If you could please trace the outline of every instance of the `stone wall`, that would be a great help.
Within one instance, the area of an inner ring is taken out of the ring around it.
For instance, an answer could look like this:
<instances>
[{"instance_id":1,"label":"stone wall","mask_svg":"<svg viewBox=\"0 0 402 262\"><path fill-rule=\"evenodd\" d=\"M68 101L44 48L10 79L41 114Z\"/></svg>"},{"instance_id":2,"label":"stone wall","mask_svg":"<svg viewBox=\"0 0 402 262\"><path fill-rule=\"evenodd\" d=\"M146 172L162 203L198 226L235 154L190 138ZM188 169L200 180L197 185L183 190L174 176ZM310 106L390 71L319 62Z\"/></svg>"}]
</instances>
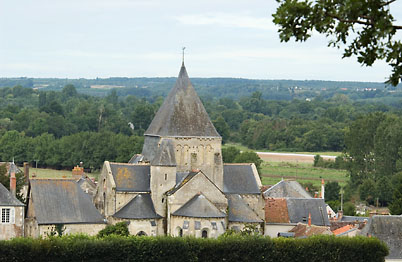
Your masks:
<instances>
[{"instance_id":1,"label":"stone wall","mask_svg":"<svg viewBox=\"0 0 402 262\"><path fill-rule=\"evenodd\" d=\"M9 208L10 210L10 223L1 223L1 219L0 222L0 240L7 240L16 237L20 237L24 236L24 207L22 206L15 206L17 207L9 206L0 206L0 212L2 208Z\"/></svg>"},{"instance_id":2,"label":"stone wall","mask_svg":"<svg viewBox=\"0 0 402 262\"><path fill-rule=\"evenodd\" d=\"M111 217L109 220L110 223L115 224L119 222L127 222L129 223L128 227L130 235L137 235L142 234L139 232L143 232L148 236L155 236L164 235L162 219L130 219L132 220L126 219L122 219Z\"/></svg>"},{"instance_id":3,"label":"stone wall","mask_svg":"<svg viewBox=\"0 0 402 262\"><path fill-rule=\"evenodd\" d=\"M172 216L170 221L172 230L171 235L176 237L181 236L185 237L186 236L202 237L203 230L207 232L207 238L215 238L222 234L226 231L225 226L225 218L196 218L184 217Z\"/></svg>"}]
</instances>

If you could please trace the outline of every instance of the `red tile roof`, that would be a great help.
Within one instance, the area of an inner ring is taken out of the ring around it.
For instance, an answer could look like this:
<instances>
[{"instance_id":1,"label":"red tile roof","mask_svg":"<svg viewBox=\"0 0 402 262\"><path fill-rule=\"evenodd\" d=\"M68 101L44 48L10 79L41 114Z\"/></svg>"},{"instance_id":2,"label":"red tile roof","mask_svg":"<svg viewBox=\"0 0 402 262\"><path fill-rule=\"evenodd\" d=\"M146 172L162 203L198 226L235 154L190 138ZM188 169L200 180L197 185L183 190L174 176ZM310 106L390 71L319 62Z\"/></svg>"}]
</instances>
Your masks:
<instances>
[{"instance_id":1,"label":"red tile roof","mask_svg":"<svg viewBox=\"0 0 402 262\"><path fill-rule=\"evenodd\" d=\"M276 199L270 198L265 200L265 217L266 223L290 223L286 199L280 199L282 198Z\"/></svg>"},{"instance_id":2,"label":"red tile roof","mask_svg":"<svg viewBox=\"0 0 402 262\"><path fill-rule=\"evenodd\" d=\"M338 235L350 230L354 228L352 225L348 225L344 226L335 230L334 230L331 232L335 235Z\"/></svg>"}]
</instances>

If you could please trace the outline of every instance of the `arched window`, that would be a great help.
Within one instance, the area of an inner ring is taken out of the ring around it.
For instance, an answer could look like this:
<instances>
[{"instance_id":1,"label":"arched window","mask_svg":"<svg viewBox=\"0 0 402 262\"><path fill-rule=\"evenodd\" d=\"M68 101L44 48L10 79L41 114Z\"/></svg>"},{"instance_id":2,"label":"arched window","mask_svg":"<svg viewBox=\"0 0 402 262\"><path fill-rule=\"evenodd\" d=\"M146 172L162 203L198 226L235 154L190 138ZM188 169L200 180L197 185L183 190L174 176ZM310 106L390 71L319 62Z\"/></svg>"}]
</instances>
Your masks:
<instances>
[{"instance_id":1,"label":"arched window","mask_svg":"<svg viewBox=\"0 0 402 262\"><path fill-rule=\"evenodd\" d=\"M183 235L183 229L181 227L177 227L176 230L176 235L180 237L184 236Z\"/></svg>"},{"instance_id":2,"label":"arched window","mask_svg":"<svg viewBox=\"0 0 402 262\"><path fill-rule=\"evenodd\" d=\"M203 229L202 232L202 236L201 234L202 238L208 238L208 230L207 229Z\"/></svg>"},{"instance_id":3,"label":"arched window","mask_svg":"<svg viewBox=\"0 0 402 262\"><path fill-rule=\"evenodd\" d=\"M140 231L135 235L140 236L147 236L147 235L144 231Z\"/></svg>"}]
</instances>

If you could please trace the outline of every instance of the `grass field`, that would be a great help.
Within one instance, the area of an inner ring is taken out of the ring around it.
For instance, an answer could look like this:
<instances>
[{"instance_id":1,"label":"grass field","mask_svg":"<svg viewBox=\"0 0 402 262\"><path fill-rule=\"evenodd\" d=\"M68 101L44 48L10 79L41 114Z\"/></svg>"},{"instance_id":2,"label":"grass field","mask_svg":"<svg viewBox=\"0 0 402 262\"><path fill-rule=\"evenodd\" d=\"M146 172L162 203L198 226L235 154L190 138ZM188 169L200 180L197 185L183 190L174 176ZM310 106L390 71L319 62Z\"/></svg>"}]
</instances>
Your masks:
<instances>
[{"instance_id":1,"label":"grass field","mask_svg":"<svg viewBox=\"0 0 402 262\"><path fill-rule=\"evenodd\" d=\"M36 178L72 178L72 171L64 170L45 169L43 168L29 168L31 169L29 171L31 179L35 174ZM95 177L97 180L99 173L93 173L89 174L86 174L90 177Z\"/></svg>"},{"instance_id":2,"label":"grass field","mask_svg":"<svg viewBox=\"0 0 402 262\"><path fill-rule=\"evenodd\" d=\"M223 145L222 144L222 148L226 148L232 146L236 147L237 148L242 151L246 151L265 152L273 152L284 153L301 154L318 155L316 154L323 155L334 156L338 156L342 154L342 152L334 152L330 151L322 152L300 152L282 151L270 151L266 149L261 149L257 150L251 149L247 147L237 143L227 143Z\"/></svg>"},{"instance_id":3,"label":"grass field","mask_svg":"<svg viewBox=\"0 0 402 262\"><path fill-rule=\"evenodd\" d=\"M279 182L282 178L287 179L292 179L296 180L301 183L311 182L316 186L320 186L322 177L326 182L331 181L336 181L340 183L340 185L344 185L348 179L346 170L341 170L320 168L314 167L309 163L301 163L279 162L263 162L261 174L262 182L265 185L271 185Z\"/></svg>"}]
</instances>

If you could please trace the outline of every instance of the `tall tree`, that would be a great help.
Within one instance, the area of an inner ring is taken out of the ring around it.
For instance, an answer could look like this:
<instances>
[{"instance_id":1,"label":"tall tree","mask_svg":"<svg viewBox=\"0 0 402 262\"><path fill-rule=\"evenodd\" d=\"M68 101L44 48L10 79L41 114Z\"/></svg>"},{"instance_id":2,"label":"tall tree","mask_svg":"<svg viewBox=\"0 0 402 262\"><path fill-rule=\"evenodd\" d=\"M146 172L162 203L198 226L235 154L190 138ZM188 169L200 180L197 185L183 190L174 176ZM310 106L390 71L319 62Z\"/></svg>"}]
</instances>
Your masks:
<instances>
[{"instance_id":1,"label":"tall tree","mask_svg":"<svg viewBox=\"0 0 402 262\"><path fill-rule=\"evenodd\" d=\"M363 65L370 66L377 60L385 60L392 68L392 73L387 82L393 85L397 85L402 80L402 43L397 35L397 30L402 30L402 26L394 24L395 20L391 12L391 4L397 0L334 0L330 1L326 0L277 0L279 6L273 15L275 24L279 25L279 33L281 41L289 41L292 37L297 41L305 41L311 37L313 30L332 38L327 45L338 48L344 47L343 57L357 56L357 61Z\"/></svg>"}]
</instances>

